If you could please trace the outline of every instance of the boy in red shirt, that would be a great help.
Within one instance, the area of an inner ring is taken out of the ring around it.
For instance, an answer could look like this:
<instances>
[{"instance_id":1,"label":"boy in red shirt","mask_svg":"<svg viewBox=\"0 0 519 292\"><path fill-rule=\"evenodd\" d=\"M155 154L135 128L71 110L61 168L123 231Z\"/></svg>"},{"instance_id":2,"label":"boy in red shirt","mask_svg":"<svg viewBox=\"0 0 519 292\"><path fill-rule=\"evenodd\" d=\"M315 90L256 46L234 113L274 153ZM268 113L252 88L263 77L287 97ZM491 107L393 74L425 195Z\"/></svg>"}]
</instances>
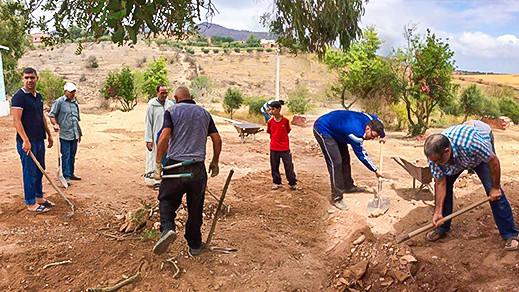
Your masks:
<instances>
[{"instance_id":1,"label":"boy in red shirt","mask_svg":"<svg viewBox=\"0 0 519 292\"><path fill-rule=\"evenodd\" d=\"M297 181L292 160L292 156L290 151L288 134L291 130L290 121L282 116L280 113L281 109L281 103L278 101L274 101L269 105L272 117L267 124L267 131L270 135L271 140L270 145L270 159L273 181L274 185L272 187L273 191L279 189L281 184L281 176L279 170L280 160L283 160L286 175L291 189L296 190L301 190L302 188L297 185Z\"/></svg>"}]
</instances>

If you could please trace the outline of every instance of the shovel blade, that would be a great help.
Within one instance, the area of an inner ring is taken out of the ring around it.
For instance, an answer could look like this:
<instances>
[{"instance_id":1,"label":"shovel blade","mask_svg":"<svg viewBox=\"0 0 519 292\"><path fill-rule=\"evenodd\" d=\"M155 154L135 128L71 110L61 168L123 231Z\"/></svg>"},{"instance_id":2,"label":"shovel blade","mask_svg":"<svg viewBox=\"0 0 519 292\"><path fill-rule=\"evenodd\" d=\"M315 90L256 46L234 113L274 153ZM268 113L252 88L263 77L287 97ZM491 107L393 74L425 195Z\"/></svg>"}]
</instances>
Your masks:
<instances>
[{"instance_id":1,"label":"shovel blade","mask_svg":"<svg viewBox=\"0 0 519 292\"><path fill-rule=\"evenodd\" d=\"M56 174L58 179L60 182L65 188L66 189L68 188L68 184L66 180L62 174L61 170L61 166L60 159L58 159L58 166Z\"/></svg>"},{"instance_id":2,"label":"shovel blade","mask_svg":"<svg viewBox=\"0 0 519 292\"><path fill-rule=\"evenodd\" d=\"M367 210L370 213L374 213L375 211L380 210L383 214L387 212L390 206L390 198L388 197L378 197L378 198L370 200L368 203Z\"/></svg>"}]
</instances>

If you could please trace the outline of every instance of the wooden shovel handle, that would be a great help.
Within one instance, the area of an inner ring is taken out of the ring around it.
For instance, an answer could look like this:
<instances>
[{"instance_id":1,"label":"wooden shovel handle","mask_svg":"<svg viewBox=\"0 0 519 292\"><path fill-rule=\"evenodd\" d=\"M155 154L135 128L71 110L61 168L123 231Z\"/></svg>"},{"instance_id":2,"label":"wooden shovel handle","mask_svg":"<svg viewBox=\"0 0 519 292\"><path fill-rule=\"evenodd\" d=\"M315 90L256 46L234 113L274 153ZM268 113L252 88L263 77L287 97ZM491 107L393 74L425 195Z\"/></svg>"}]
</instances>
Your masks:
<instances>
[{"instance_id":1,"label":"wooden shovel handle","mask_svg":"<svg viewBox=\"0 0 519 292\"><path fill-rule=\"evenodd\" d=\"M491 197L486 197L486 198L476 202L447 216L438 221L439 222L444 222L467 212L489 201ZM401 236L397 238L397 243L400 243L405 241L417 235L432 229L435 227L433 223L430 223L426 225L407 234L401 235Z\"/></svg>"},{"instance_id":2,"label":"wooden shovel handle","mask_svg":"<svg viewBox=\"0 0 519 292\"><path fill-rule=\"evenodd\" d=\"M44 175L49 182L52 186L65 201L67 205L71 206L74 211L74 206L66 197L61 191L54 183L42 167L31 151L29 151L29 154L36 165Z\"/></svg>"}]
</instances>

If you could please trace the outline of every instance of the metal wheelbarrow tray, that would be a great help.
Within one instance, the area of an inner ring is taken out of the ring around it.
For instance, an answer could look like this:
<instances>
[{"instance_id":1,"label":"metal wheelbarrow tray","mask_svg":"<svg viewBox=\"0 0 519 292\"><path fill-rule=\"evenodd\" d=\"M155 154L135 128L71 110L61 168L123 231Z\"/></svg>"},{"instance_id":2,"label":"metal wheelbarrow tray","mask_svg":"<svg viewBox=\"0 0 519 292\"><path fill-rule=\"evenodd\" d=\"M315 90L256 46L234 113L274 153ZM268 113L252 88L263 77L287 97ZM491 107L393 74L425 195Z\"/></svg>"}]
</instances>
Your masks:
<instances>
[{"instance_id":1,"label":"metal wheelbarrow tray","mask_svg":"<svg viewBox=\"0 0 519 292\"><path fill-rule=\"evenodd\" d=\"M416 188L416 179L421 183L419 189L427 188L434 196L434 188L431 184L433 180L431 170L429 166L425 167L417 166L410 162L403 159L399 157L391 157L395 162L404 168L413 178L413 189Z\"/></svg>"},{"instance_id":2,"label":"metal wheelbarrow tray","mask_svg":"<svg viewBox=\"0 0 519 292\"><path fill-rule=\"evenodd\" d=\"M260 132L264 130L265 129L262 129L260 125L253 123L235 123L233 124L239 134L239 135L241 139L241 143L244 143L245 139L250 136L252 135L253 139L254 142L255 140L255 134Z\"/></svg>"}]
</instances>

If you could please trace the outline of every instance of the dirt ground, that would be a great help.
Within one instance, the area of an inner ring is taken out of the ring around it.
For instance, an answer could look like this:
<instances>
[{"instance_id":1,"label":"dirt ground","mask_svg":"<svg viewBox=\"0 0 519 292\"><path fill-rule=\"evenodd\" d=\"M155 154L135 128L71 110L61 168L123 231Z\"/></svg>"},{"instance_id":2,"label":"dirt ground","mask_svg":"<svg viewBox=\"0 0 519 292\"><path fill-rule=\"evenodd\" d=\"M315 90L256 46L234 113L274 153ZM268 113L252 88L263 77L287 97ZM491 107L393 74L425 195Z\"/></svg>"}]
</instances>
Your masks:
<instances>
[{"instance_id":1,"label":"dirt ground","mask_svg":"<svg viewBox=\"0 0 519 292\"><path fill-rule=\"evenodd\" d=\"M198 74L207 74L220 84L217 95L230 86L237 86L248 96L273 96L275 54L185 55L172 49L139 43L134 49L102 43L86 46L82 55L74 56L75 44L29 51L20 62L21 66L34 66L39 70L48 69L77 84L84 136L77 154L76 173L84 179L63 191L77 208L75 215L67 220L62 217L71 210L45 180L44 195L58 205L51 212L36 216L27 212L23 202L21 167L15 145L15 133L11 117L0 117L0 192L4 195L0 204L0 291L85 291L89 288L112 286L134 275L141 264L140 277L119 291L475 291L518 291L518 252L505 252L487 204L455 219L450 237L431 245L420 236L397 246L395 236L413 230L429 222L433 211L431 193L412 189L412 177L390 157L401 157L415 163L424 163L422 145L399 132L389 132L389 142L384 146L383 171L392 182L384 183L382 195L391 198L391 207L387 213L376 218L369 218L366 206L377 188L377 179L355 158L351 158L355 182L369 192L348 195L344 198L350 209L346 212L337 210L329 204L330 194L329 179L324 160L313 137L311 127L294 127L290 137L295 168L302 191L290 191L285 183L280 190L272 191L268 152L269 136L263 132L242 144L232 124L221 119L214 118L224 142L219 176L208 180L208 190L219 197L229 171L235 170L225 202L229 206L218 222L212 243L216 246L235 248L236 252L225 254L207 251L195 258L188 256L185 239L180 236L164 256L155 256L151 250L156 238L146 240L156 227L159 215L144 208L157 204L157 192L145 184L141 175L145 169L144 119L146 104L140 103L132 112L102 111L98 90L108 71L121 68L121 60L132 67L144 69L143 62L163 54L167 59L171 87L186 83ZM327 86L334 77L312 57L300 55L296 57L282 56L281 95L300 84L315 94ZM496 146L502 169L502 183L516 215L519 202L519 162L514 159L519 153L519 127L514 126L505 131L495 130ZM456 184L456 209L481 199L485 194L476 176L463 175ZM121 234L119 228L128 212L135 214L137 210L145 210L145 225L132 234ZM207 237L217 203L208 192L205 202L203 238ZM57 151L53 146L46 154L47 170L56 184ZM369 141L364 144L377 165L379 155L379 142ZM181 206L177 223L179 234L183 235L186 212ZM99 69L89 69L84 66L91 55L97 58ZM173 265L162 263L167 259L175 259L180 269L178 276ZM48 264L67 260L71 263L43 268ZM353 244L362 235L366 239L359 244ZM244 109L237 117L246 117Z\"/></svg>"},{"instance_id":2,"label":"dirt ground","mask_svg":"<svg viewBox=\"0 0 519 292\"><path fill-rule=\"evenodd\" d=\"M377 186L376 177L354 158L352 165L356 184L367 187L371 192L348 195L345 200L350 208L347 212L335 210L329 203L329 179L323 158L313 138L311 127L294 127L291 142L296 172L304 191L290 191L285 183L280 190L272 191L268 154L268 136L263 132L242 144L232 124L220 119L214 118L224 142L219 177L209 179L208 189L218 197L231 168L235 171L226 199L229 210L218 222L213 242L216 246L236 248L236 252L225 254L206 252L194 259L188 255L185 241L181 235L164 256L155 256L151 250L156 239L145 241L140 237L158 221L158 214L151 215L145 227L125 238L118 230L123 214L143 207L141 200L152 206L156 203L157 192L147 186L140 176L145 167L144 120L145 105L139 105L134 111L127 113L117 111L99 114L83 114L82 124L84 136L78 150L76 172L83 180L75 183L64 192L79 209L71 219L62 219L69 209L46 181L43 186L47 197L58 205L48 214L36 215L28 213L23 204L20 161L16 151L11 117L0 117L1 187L3 198L0 208L0 291L84 291L88 288L111 286L135 274L139 265L143 263L140 278L120 291L209 291L337 291L362 291L507 291L519 289L516 279L518 274L518 252L505 252L487 205L480 207L454 221L452 235L438 243L430 244L419 237L400 245L394 243L395 236L428 223L432 213L432 197L428 192L413 190L411 177L389 157L398 156L411 160L422 159L422 149L416 140L406 139L402 133L389 132L389 140L384 149L384 173L394 181L383 185L383 195L391 198L391 207L387 213L377 218L369 218L365 207ZM515 210L519 200L516 159L519 133L515 127L502 132L496 130L496 144L503 170L502 183ZM456 206L461 207L477 200L484 195L476 177L465 176L456 184ZM203 237L207 235L217 201L207 194ZM48 149L46 157L47 170L56 181L57 156L55 147ZM181 271L175 279L173 266L167 264L161 270L161 263L168 258L176 259ZM378 162L379 144L369 140L366 145L374 160ZM351 273L359 263L367 266L365 275L357 281ZM177 225L182 236L186 212L181 208ZM69 264L43 268L46 264L69 260ZM352 242L364 234L367 240L355 246ZM401 258L408 254L418 261L402 262ZM397 280L401 273L411 274L402 283Z\"/></svg>"}]
</instances>

